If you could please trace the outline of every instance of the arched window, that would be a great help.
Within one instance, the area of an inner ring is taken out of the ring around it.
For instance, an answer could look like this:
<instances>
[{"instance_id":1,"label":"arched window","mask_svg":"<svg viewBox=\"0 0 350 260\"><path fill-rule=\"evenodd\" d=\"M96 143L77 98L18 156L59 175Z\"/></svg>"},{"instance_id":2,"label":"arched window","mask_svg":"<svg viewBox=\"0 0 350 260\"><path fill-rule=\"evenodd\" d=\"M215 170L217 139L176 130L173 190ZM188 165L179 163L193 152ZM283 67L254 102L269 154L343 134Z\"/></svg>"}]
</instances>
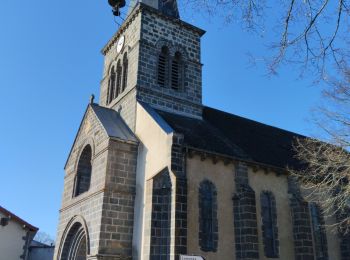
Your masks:
<instances>
[{"instance_id":1,"label":"arched window","mask_svg":"<svg viewBox=\"0 0 350 260\"><path fill-rule=\"evenodd\" d=\"M112 101L114 96L115 86L116 77L115 70L114 66L113 65L110 71L110 75L108 87L107 100L107 104L108 104Z\"/></svg>"},{"instance_id":2,"label":"arched window","mask_svg":"<svg viewBox=\"0 0 350 260\"><path fill-rule=\"evenodd\" d=\"M87 234L85 229L81 223L79 222L75 222L71 227L65 237L65 239L62 243L62 247L61 251L58 256L58 260L86 260L90 250L88 238L88 234Z\"/></svg>"},{"instance_id":3,"label":"arched window","mask_svg":"<svg viewBox=\"0 0 350 260\"><path fill-rule=\"evenodd\" d=\"M164 46L163 46L160 55L159 53L158 64L158 84L163 87L165 87L167 84L168 72L169 68L169 51L168 47Z\"/></svg>"},{"instance_id":4,"label":"arched window","mask_svg":"<svg viewBox=\"0 0 350 260\"><path fill-rule=\"evenodd\" d=\"M279 258L279 245L278 236L277 221L277 217L276 204L274 196L271 192L263 191L260 197L261 206L262 228L262 233L263 237L264 247L265 256L271 258Z\"/></svg>"},{"instance_id":5,"label":"arched window","mask_svg":"<svg viewBox=\"0 0 350 260\"><path fill-rule=\"evenodd\" d=\"M74 191L73 196L77 196L89 190L91 177L92 166L91 162L92 156L92 150L90 145L87 145L83 150L81 154L79 159L75 181Z\"/></svg>"},{"instance_id":6,"label":"arched window","mask_svg":"<svg viewBox=\"0 0 350 260\"><path fill-rule=\"evenodd\" d=\"M126 89L127 85L127 80L128 68L128 64L127 53L125 53L123 57L123 72L122 85L122 89L121 93L122 92Z\"/></svg>"},{"instance_id":7,"label":"arched window","mask_svg":"<svg viewBox=\"0 0 350 260\"><path fill-rule=\"evenodd\" d=\"M310 203L309 205L311 217L313 235L314 249L316 260L323 260L328 259L327 241L325 228L324 225L324 221L320 207L315 203Z\"/></svg>"},{"instance_id":8,"label":"arched window","mask_svg":"<svg viewBox=\"0 0 350 260\"><path fill-rule=\"evenodd\" d=\"M202 251L209 252L209 251L216 252L217 248L218 240L218 231L217 208L217 196L216 189L213 183L207 180L201 182L199 189L199 226L200 224L199 233L199 244Z\"/></svg>"},{"instance_id":9,"label":"arched window","mask_svg":"<svg viewBox=\"0 0 350 260\"><path fill-rule=\"evenodd\" d=\"M115 97L116 99L121 92L122 92L121 88L122 72L122 68L120 60L119 60L117 64L116 75L116 86Z\"/></svg>"},{"instance_id":10,"label":"arched window","mask_svg":"<svg viewBox=\"0 0 350 260\"><path fill-rule=\"evenodd\" d=\"M180 89L181 87L182 68L181 53L177 52L176 52L174 57L172 61L171 72L171 87L176 90Z\"/></svg>"}]
</instances>

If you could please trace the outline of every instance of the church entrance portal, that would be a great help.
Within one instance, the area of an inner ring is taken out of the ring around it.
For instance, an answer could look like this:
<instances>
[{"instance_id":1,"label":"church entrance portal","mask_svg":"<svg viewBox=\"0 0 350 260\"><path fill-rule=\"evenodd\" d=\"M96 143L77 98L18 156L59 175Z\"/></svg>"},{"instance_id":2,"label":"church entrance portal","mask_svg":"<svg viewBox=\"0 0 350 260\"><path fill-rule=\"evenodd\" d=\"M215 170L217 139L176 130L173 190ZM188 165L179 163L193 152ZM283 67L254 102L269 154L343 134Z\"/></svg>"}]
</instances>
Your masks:
<instances>
[{"instance_id":1,"label":"church entrance portal","mask_svg":"<svg viewBox=\"0 0 350 260\"><path fill-rule=\"evenodd\" d=\"M59 260L85 260L87 259L88 249L88 241L86 232L82 224L78 222L77 222L72 225L67 234L63 243L63 246Z\"/></svg>"}]
</instances>

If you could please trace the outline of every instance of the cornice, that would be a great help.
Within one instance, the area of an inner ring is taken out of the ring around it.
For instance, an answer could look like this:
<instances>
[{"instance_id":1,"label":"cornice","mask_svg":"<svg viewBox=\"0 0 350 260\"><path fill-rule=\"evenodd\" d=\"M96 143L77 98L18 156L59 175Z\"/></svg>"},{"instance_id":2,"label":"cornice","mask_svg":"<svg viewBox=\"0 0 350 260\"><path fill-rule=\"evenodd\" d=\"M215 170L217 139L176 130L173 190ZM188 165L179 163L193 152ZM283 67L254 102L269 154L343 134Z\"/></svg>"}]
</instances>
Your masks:
<instances>
[{"instance_id":1,"label":"cornice","mask_svg":"<svg viewBox=\"0 0 350 260\"><path fill-rule=\"evenodd\" d=\"M225 165L227 165L231 163L236 164L234 163L241 162L246 163L248 166L252 168L253 172L257 172L260 169L264 171L267 175L270 171L275 172L278 176L283 174L288 175L288 171L287 168L276 167L276 166L260 163L249 159L245 159L222 154L207 150L204 150L197 148L185 145L184 144L184 148L186 153L189 158L193 158L194 154L200 156L201 160L203 161L210 158L215 165L219 160L223 161Z\"/></svg>"},{"instance_id":2,"label":"cornice","mask_svg":"<svg viewBox=\"0 0 350 260\"><path fill-rule=\"evenodd\" d=\"M203 36L204 35L206 31L200 28L190 24L181 20L164 14L160 11L150 6L143 3L139 3L141 9L143 10L147 10L166 20L169 20L173 22L177 23L181 26L194 32L199 34L199 36ZM136 6L135 9L137 8Z\"/></svg>"}]
</instances>

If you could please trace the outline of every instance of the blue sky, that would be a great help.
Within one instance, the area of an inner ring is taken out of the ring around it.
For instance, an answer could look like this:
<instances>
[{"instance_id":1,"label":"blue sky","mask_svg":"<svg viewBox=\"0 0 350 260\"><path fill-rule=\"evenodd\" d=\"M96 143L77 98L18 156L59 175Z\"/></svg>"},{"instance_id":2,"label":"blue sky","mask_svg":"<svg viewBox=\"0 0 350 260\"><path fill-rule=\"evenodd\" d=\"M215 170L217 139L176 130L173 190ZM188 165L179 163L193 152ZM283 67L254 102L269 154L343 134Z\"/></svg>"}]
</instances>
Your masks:
<instances>
[{"instance_id":1,"label":"blue sky","mask_svg":"<svg viewBox=\"0 0 350 260\"><path fill-rule=\"evenodd\" d=\"M0 174L1 178L0 205L8 209L55 238L61 196L63 188L64 165L89 99L91 92L98 96L104 58L99 51L118 28L113 20L107 1L96 0L82 1L61 0L57 2L38 0L29 1L3 0L0 9L0 90L1 95L0 110L2 121L0 125ZM247 52L253 51L257 56L267 54L266 43L272 39L268 37L264 38L243 32L238 24L224 25L221 19L210 19L187 11L181 18L186 21L198 26L207 31L202 40L203 86L203 101L206 105L289 130L308 135L312 134L316 129L307 121L311 108L315 106L320 98L319 89L311 86L311 79L298 79L298 71L291 66L282 68L278 77L268 77L262 63L254 67L249 66Z\"/></svg>"}]
</instances>

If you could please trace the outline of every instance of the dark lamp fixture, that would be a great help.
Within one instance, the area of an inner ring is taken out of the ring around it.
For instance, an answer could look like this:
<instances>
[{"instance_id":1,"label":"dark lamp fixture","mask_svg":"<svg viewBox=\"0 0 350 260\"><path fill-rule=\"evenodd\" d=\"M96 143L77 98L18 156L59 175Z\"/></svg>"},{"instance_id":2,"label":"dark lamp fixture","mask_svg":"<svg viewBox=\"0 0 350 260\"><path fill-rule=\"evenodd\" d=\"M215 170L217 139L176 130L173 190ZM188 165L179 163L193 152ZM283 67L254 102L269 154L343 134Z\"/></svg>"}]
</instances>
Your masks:
<instances>
[{"instance_id":1,"label":"dark lamp fixture","mask_svg":"<svg viewBox=\"0 0 350 260\"><path fill-rule=\"evenodd\" d=\"M3 217L4 218L0 218L0 224L1 226L5 226L8 225L9 221L9 218Z\"/></svg>"}]
</instances>

